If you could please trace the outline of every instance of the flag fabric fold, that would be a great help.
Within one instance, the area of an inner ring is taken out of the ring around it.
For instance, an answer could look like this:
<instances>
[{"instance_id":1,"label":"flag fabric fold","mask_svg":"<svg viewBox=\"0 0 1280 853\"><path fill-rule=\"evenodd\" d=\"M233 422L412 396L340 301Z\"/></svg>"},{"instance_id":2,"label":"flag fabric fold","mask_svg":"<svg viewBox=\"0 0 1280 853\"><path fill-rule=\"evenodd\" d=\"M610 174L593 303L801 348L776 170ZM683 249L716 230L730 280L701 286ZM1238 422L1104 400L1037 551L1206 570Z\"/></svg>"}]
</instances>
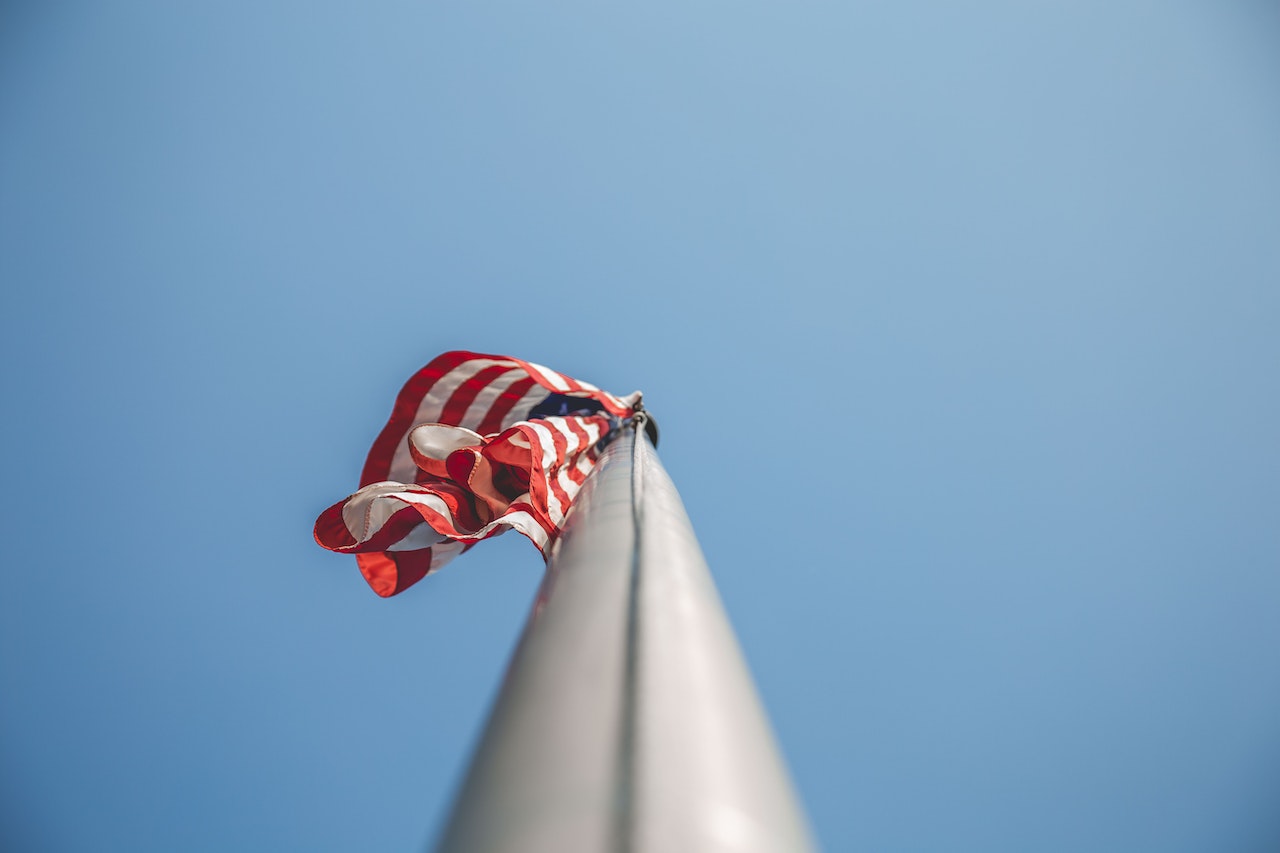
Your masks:
<instances>
[{"instance_id":1,"label":"flag fabric fold","mask_svg":"<svg viewBox=\"0 0 1280 853\"><path fill-rule=\"evenodd\" d=\"M376 593L387 597L402 591L480 541L513 528L528 537L545 554L562 527L568 508L598 456L600 440L639 408L640 392L620 397L537 364L507 357L456 351L439 356L410 378L398 396L390 419L373 444L363 470L358 491L323 512L315 524L315 540L328 550L355 554L360 571Z\"/></svg>"}]
</instances>

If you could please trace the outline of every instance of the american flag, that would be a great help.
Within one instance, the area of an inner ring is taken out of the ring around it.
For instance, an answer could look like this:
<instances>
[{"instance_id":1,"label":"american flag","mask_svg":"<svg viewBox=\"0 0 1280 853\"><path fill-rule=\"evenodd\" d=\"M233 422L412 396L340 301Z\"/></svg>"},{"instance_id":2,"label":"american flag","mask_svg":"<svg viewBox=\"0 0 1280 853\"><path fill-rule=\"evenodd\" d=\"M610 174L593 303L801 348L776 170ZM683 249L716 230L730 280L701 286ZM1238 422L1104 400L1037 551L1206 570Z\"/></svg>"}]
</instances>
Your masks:
<instances>
[{"instance_id":1,"label":"american flag","mask_svg":"<svg viewBox=\"0 0 1280 853\"><path fill-rule=\"evenodd\" d=\"M598 456L600 439L639 408L640 391L621 398L537 364L509 357L454 351L437 357L408 380L398 396L390 419L370 449L357 492L321 513L315 527L315 541L329 550L355 554L360 570L377 595L389 596L402 591L480 541L513 528L528 537L544 554L562 527L567 509Z\"/></svg>"}]
</instances>

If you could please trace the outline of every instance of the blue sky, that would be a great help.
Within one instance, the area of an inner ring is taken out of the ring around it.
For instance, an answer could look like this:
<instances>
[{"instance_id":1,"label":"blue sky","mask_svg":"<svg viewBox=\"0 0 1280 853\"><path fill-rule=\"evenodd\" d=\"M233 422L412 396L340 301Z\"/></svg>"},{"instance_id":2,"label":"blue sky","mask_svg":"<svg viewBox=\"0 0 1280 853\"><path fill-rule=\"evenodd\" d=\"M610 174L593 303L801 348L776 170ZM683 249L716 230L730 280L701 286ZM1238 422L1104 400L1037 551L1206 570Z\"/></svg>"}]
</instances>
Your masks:
<instances>
[{"instance_id":1,"label":"blue sky","mask_svg":"<svg viewBox=\"0 0 1280 853\"><path fill-rule=\"evenodd\" d=\"M349 559L317 549L309 532L316 513L348 493L401 382L436 353L459 347L531 358L620 393L641 387L663 427L662 458L684 497L818 836L829 851L1269 851L1280 847L1280 394L1280 97L1280 17L1263 2L949 3L440 4L427 3L7 3L0 13L0 260L7 548L0 619L0 842L17 851L419 850L436 833L539 579L537 552L516 535L491 541L395 600L374 597Z\"/></svg>"}]
</instances>

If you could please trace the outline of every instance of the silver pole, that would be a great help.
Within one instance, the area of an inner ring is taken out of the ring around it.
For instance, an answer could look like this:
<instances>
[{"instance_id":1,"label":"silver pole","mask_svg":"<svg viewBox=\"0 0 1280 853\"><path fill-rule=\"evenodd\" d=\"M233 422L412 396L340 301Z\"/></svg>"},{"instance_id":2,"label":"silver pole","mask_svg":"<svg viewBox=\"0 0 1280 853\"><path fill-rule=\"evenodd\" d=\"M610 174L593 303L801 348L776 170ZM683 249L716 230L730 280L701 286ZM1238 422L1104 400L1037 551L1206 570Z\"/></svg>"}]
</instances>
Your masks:
<instances>
[{"instance_id":1,"label":"silver pole","mask_svg":"<svg viewBox=\"0 0 1280 853\"><path fill-rule=\"evenodd\" d=\"M648 440L628 427L607 448L573 504L564 531L553 550L545 578L436 853L772 853L815 849L767 721L678 494Z\"/></svg>"}]
</instances>

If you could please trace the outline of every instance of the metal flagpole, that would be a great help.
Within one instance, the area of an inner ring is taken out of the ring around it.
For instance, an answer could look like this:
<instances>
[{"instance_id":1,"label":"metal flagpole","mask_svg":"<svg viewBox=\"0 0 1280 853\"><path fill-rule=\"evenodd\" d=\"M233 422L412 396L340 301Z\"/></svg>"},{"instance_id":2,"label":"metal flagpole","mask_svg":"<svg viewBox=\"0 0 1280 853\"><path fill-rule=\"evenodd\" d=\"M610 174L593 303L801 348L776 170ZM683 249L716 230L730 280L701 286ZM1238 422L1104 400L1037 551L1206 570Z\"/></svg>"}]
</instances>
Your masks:
<instances>
[{"instance_id":1,"label":"metal flagpole","mask_svg":"<svg viewBox=\"0 0 1280 853\"><path fill-rule=\"evenodd\" d=\"M436 853L775 853L815 849L760 703L681 501L650 442L636 427L647 419L642 412L605 450L575 500L549 562L547 573Z\"/></svg>"}]
</instances>

